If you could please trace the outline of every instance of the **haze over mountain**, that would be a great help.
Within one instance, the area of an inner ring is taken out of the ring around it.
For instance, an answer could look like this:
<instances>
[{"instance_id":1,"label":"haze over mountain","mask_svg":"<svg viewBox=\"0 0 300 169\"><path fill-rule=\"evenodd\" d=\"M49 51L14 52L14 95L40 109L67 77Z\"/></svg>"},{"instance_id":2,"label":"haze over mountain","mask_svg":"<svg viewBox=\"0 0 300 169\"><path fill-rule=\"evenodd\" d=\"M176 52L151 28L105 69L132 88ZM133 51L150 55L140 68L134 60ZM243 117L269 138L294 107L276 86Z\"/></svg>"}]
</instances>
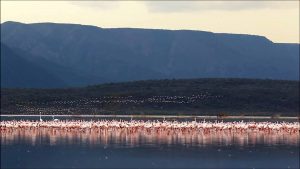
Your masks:
<instances>
[{"instance_id":1,"label":"haze over mountain","mask_svg":"<svg viewBox=\"0 0 300 169\"><path fill-rule=\"evenodd\" d=\"M179 30L175 31L165 30L123 28L105 29L93 26L70 24L60 24L48 23L26 24L14 22L4 22L1 26L1 49L1 87L60 87L81 86L101 83L153 79L176 78L247 78L299 80L299 44L282 44L274 43L262 36L214 33L199 31ZM24 72L29 66L35 74ZM5 75L10 71L15 73ZM7 51L2 52L2 47ZM9 76L9 78L2 78L4 76ZM19 78L23 79L21 84ZM22 71L24 74L17 73Z\"/></svg>"}]
</instances>

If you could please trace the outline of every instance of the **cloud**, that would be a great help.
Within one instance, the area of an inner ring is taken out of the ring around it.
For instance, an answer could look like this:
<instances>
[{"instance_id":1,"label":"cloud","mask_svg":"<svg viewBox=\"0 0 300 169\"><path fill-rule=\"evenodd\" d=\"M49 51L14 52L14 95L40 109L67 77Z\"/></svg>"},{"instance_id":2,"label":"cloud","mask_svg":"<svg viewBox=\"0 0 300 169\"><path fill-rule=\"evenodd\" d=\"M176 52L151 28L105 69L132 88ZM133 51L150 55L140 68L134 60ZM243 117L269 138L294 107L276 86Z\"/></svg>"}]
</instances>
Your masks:
<instances>
[{"instance_id":1,"label":"cloud","mask_svg":"<svg viewBox=\"0 0 300 169\"><path fill-rule=\"evenodd\" d=\"M266 9L269 8L297 8L299 4L296 3L298 2L283 2L255 1L214 1L210 2L206 1L151 1L153 2L147 1L145 4L147 8L150 12L191 12L198 11L196 12L207 11L214 11L219 10L217 11L224 10L228 11L247 10Z\"/></svg>"},{"instance_id":2,"label":"cloud","mask_svg":"<svg viewBox=\"0 0 300 169\"><path fill-rule=\"evenodd\" d=\"M93 9L98 10L96 9L100 10L98 9L104 10L108 10L112 9L117 8L120 6L119 1L71 1L70 3L73 5L80 7Z\"/></svg>"},{"instance_id":3,"label":"cloud","mask_svg":"<svg viewBox=\"0 0 300 169\"><path fill-rule=\"evenodd\" d=\"M78 7L83 8L87 8L97 10L113 10L121 8L126 8L132 4L126 2L132 2L146 8L149 12L164 13L169 13L192 12L215 11L233 11L252 10L267 9L290 8L299 8L299 1L170 1L121 1L113 0L111 1L70 1L69 3Z\"/></svg>"}]
</instances>

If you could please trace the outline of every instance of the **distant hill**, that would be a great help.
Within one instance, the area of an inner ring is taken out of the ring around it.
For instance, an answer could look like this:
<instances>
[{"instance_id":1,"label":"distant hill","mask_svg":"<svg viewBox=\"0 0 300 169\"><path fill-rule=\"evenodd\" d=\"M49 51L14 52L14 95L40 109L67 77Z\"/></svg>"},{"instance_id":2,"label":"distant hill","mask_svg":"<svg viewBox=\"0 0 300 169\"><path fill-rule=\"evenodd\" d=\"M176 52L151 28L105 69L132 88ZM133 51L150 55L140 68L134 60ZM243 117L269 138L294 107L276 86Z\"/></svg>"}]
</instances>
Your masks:
<instances>
[{"instance_id":1,"label":"distant hill","mask_svg":"<svg viewBox=\"0 0 300 169\"><path fill-rule=\"evenodd\" d=\"M42 66L51 74L59 79L54 86L66 87L71 86L82 86L110 82L115 82L156 79L187 78L251 78L268 79L299 80L299 44L284 44L274 43L262 36L214 33L199 31L179 30L175 31L167 30L121 28L117 29L105 29L93 26L70 24L60 24L48 23L26 24L14 22L6 22L1 25L1 42L14 51L19 51L18 56ZM4 79L3 83L8 87L36 87L33 80L18 84L7 83ZM10 76L10 80L18 82L19 76ZM19 72L18 67L11 67L15 72ZM27 63L21 61L23 65ZM50 87L46 85L40 87Z\"/></svg>"},{"instance_id":2,"label":"distant hill","mask_svg":"<svg viewBox=\"0 0 300 169\"><path fill-rule=\"evenodd\" d=\"M39 114L40 111L44 114L146 114L196 115L271 115L280 114L283 116L299 116L299 81L266 80L244 79L189 79L185 80L160 80L140 81L124 83L113 83L81 88L57 89L1 89L1 114Z\"/></svg>"}]
</instances>

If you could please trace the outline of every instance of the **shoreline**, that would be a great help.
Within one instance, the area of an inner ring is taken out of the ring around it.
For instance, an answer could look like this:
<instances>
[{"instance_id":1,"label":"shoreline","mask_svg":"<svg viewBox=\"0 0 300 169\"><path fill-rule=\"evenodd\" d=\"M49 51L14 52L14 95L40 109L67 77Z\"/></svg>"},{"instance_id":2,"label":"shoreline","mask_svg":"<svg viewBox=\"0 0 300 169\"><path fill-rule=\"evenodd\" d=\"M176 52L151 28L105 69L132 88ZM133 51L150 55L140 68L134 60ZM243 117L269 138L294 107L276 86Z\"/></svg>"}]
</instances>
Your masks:
<instances>
[{"instance_id":1,"label":"shoreline","mask_svg":"<svg viewBox=\"0 0 300 169\"><path fill-rule=\"evenodd\" d=\"M106 117L112 118L110 117L121 118L180 118L190 118L209 119L287 119L296 120L300 118L296 116L284 116L280 117L264 116L219 116L189 116L191 115L186 116L182 115L183 116L171 115L41 115L43 117L53 117L51 116L60 117L93 117L97 118L101 117L105 118ZM1 114L0 117L39 117L40 115L30 115L10 114Z\"/></svg>"}]
</instances>

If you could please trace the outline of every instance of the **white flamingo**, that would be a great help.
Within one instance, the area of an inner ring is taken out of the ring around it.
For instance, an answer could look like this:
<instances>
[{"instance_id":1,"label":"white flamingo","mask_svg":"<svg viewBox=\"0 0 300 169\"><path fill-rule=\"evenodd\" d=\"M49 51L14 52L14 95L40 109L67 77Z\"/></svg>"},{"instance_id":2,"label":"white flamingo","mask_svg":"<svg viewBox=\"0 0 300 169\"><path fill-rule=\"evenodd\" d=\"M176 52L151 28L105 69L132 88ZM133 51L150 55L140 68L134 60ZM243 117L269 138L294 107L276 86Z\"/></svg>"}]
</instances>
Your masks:
<instances>
[{"instance_id":1,"label":"white flamingo","mask_svg":"<svg viewBox=\"0 0 300 169\"><path fill-rule=\"evenodd\" d=\"M41 111L40 113L40 122L44 122L43 121L41 117Z\"/></svg>"},{"instance_id":2,"label":"white flamingo","mask_svg":"<svg viewBox=\"0 0 300 169\"><path fill-rule=\"evenodd\" d=\"M59 120L54 118L54 116L52 116L54 122L55 121L59 121Z\"/></svg>"}]
</instances>

